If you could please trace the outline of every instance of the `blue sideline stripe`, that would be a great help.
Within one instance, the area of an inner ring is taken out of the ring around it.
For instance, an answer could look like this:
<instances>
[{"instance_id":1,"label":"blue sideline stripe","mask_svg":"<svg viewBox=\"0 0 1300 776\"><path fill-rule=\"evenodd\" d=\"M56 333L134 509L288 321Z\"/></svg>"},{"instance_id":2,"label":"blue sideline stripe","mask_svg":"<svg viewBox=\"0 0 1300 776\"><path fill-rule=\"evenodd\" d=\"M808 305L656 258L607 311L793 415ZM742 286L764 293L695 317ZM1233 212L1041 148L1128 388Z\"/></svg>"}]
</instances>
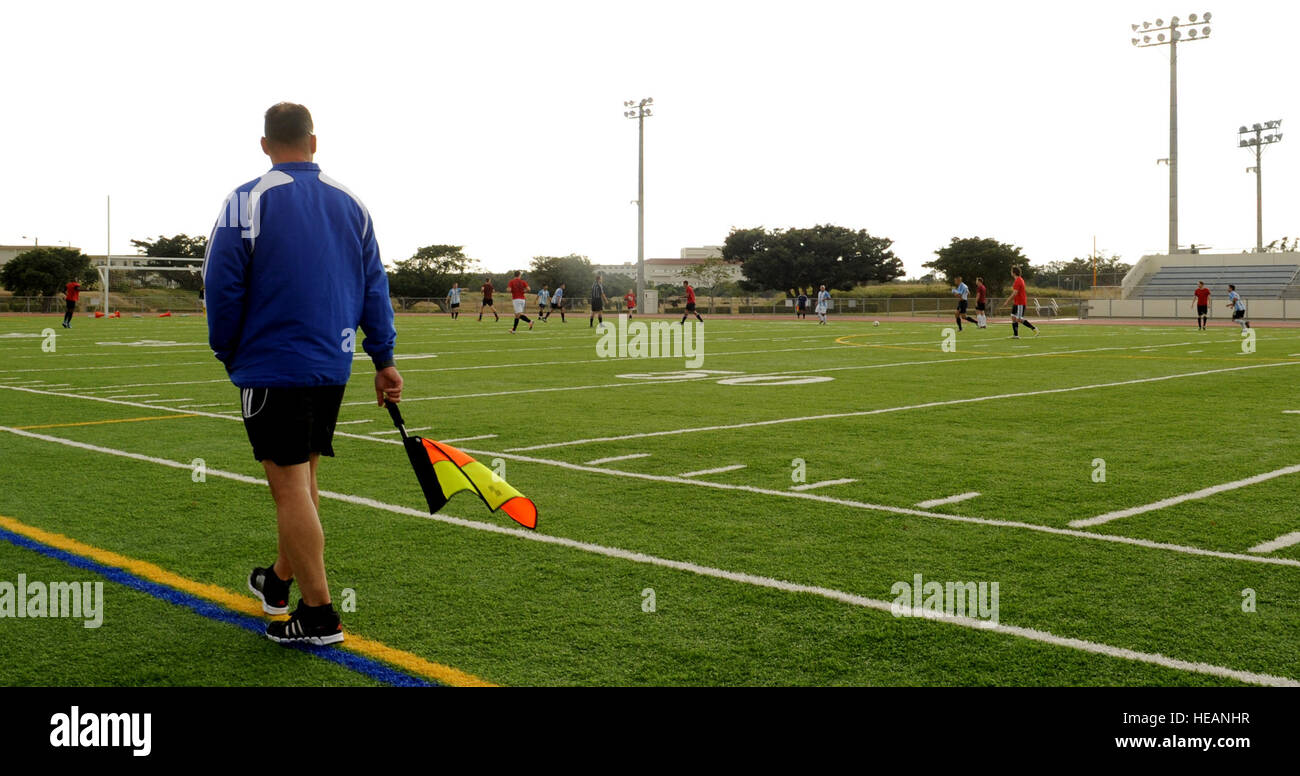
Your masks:
<instances>
[{"instance_id":1,"label":"blue sideline stripe","mask_svg":"<svg viewBox=\"0 0 1300 776\"><path fill-rule=\"evenodd\" d=\"M160 600L187 608L200 615L216 621L237 626L261 636L265 635L265 622L256 618L231 611L211 602L167 586L143 579L121 569L114 568L0 528L0 538L16 546L34 551L72 566L96 573L118 584L143 592ZM394 669L382 663L336 647L292 644L288 646L332 662L386 684L397 686L441 686Z\"/></svg>"}]
</instances>

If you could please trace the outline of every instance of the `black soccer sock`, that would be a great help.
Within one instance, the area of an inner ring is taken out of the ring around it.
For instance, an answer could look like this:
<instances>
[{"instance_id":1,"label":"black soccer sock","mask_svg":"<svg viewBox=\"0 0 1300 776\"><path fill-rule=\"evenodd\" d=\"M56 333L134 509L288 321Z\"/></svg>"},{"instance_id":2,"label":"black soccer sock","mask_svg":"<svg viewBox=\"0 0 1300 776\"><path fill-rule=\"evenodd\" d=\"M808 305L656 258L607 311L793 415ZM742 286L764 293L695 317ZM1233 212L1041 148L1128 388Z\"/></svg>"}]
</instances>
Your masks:
<instances>
[{"instance_id":1,"label":"black soccer sock","mask_svg":"<svg viewBox=\"0 0 1300 776\"><path fill-rule=\"evenodd\" d=\"M531 321L529 317L525 315L522 315L518 318L526 323L531 323Z\"/></svg>"},{"instance_id":2,"label":"black soccer sock","mask_svg":"<svg viewBox=\"0 0 1300 776\"><path fill-rule=\"evenodd\" d=\"M956 322L958 328L958 332L963 330L962 323L961 319L957 317Z\"/></svg>"},{"instance_id":3,"label":"black soccer sock","mask_svg":"<svg viewBox=\"0 0 1300 776\"><path fill-rule=\"evenodd\" d=\"M517 327L519 322L519 318L517 316L514 320L512 327L512 331L518 330L517 329Z\"/></svg>"},{"instance_id":4,"label":"black soccer sock","mask_svg":"<svg viewBox=\"0 0 1300 776\"><path fill-rule=\"evenodd\" d=\"M1012 322L1013 332L1013 336L1018 336L1019 330L1019 322L1014 320Z\"/></svg>"},{"instance_id":5,"label":"black soccer sock","mask_svg":"<svg viewBox=\"0 0 1300 776\"><path fill-rule=\"evenodd\" d=\"M339 616L332 606L332 602L317 606L309 606L304 603L300 604L299 608L302 610L304 619L310 622L317 623L333 623L338 622Z\"/></svg>"},{"instance_id":6,"label":"black soccer sock","mask_svg":"<svg viewBox=\"0 0 1300 776\"><path fill-rule=\"evenodd\" d=\"M1032 330L1036 330L1036 327L1031 323L1026 320L1027 321L1023 321L1023 324L1027 327Z\"/></svg>"}]
</instances>

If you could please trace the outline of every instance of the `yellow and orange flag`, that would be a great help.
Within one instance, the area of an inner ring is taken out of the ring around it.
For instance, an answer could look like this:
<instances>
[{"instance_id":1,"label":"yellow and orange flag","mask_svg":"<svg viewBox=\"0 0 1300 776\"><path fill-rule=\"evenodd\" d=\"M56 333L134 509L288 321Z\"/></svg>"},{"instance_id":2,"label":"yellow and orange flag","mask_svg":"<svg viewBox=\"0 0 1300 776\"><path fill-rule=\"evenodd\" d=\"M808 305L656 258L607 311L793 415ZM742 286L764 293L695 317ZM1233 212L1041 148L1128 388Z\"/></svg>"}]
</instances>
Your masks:
<instances>
[{"instance_id":1,"label":"yellow and orange flag","mask_svg":"<svg viewBox=\"0 0 1300 776\"><path fill-rule=\"evenodd\" d=\"M500 510L524 527L536 530L538 515L536 505L496 473L464 452L448 444L407 434L403 418L395 404L386 401L385 406L401 434L406 452L422 488L431 513L436 513L457 493L468 490L475 492L493 512Z\"/></svg>"}]
</instances>

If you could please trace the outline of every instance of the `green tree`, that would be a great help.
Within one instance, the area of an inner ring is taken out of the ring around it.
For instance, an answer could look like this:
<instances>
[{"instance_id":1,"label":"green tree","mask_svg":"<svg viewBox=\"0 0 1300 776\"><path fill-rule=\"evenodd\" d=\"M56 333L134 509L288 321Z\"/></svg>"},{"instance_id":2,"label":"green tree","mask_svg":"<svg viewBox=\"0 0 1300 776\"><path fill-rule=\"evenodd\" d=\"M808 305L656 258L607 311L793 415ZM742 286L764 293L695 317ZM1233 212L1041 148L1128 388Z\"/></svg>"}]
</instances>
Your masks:
<instances>
[{"instance_id":1,"label":"green tree","mask_svg":"<svg viewBox=\"0 0 1300 776\"><path fill-rule=\"evenodd\" d=\"M708 257L701 262L684 269L683 274L698 288L709 292L709 313L713 314L715 298L728 283L732 276L731 265L724 259L720 257Z\"/></svg>"},{"instance_id":2,"label":"green tree","mask_svg":"<svg viewBox=\"0 0 1300 776\"><path fill-rule=\"evenodd\" d=\"M733 229L724 242L722 258L730 262L741 262L745 278L740 285L747 290L773 290L813 287L823 284L832 289L847 290L857 285L872 282L887 282L904 275L903 263L891 251L892 239L871 236L867 231L826 224L807 228L767 230L763 228Z\"/></svg>"},{"instance_id":3,"label":"green tree","mask_svg":"<svg viewBox=\"0 0 1300 776\"><path fill-rule=\"evenodd\" d=\"M44 296L51 297L64 290L66 283L76 280L86 287L92 287L97 279L97 275L88 258L78 250L61 247L37 247L19 254L0 268L0 284L18 296Z\"/></svg>"},{"instance_id":4,"label":"green tree","mask_svg":"<svg viewBox=\"0 0 1300 776\"><path fill-rule=\"evenodd\" d=\"M588 258L575 254L561 257L541 256L533 257L528 275L530 286L537 288L547 284L552 291L562 283L566 283L566 298L580 299L588 296L595 279L595 273Z\"/></svg>"},{"instance_id":5,"label":"green tree","mask_svg":"<svg viewBox=\"0 0 1300 776\"><path fill-rule=\"evenodd\" d=\"M160 236L155 240L130 240L140 255L151 257L168 258L190 258L201 259L206 256L207 238L203 236L191 237L182 233L171 237ZM166 279L176 281L180 288L191 291L198 291L202 286L202 276L199 270L184 272L164 272ZM147 262L149 267L176 267L173 263L162 261Z\"/></svg>"},{"instance_id":6,"label":"green tree","mask_svg":"<svg viewBox=\"0 0 1300 776\"><path fill-rule=\"evenodd\" d=\"M1020 266L1026 280L1033 276L1033 270L1020 248L988 238L954 238L949 245L936 251L937 259L922 265L940 273L950 282L958 275L973 282L975 277L982 277L991 294L1000 297L1011 282L1011 266Z\"/></svg>"},{"instance_id":7,"label":"green tree","mask_svg":"<svg viewBox=\"0 0 1300 776\"><path fill-rule=\"evenodd\" d=\"M402 299L403 307L408 308L420 298L433 298L445 296L447 290L453 282L460 282L464 288L469 285L469 276L476 268L477 262L464 254L463 246L447 245L431 245L420 248L410 258L396 263L388 273L390 294Z\"/></svg>"},{"instance_id":8,"label":"green tree","mask_svg":"<svg viewBox=\"0 0 1300 776\"><path fill-rule=\"evenodd\" d=\"M1091 256L1075 257L1068 261L1054 261L1034 268L1035 282L1039 285L1081 290L1091 288L1094 264ZM1119 284L1132 265L1122 261L1121 257L1100 252L1096 258L1097 285L1104 286Z\"/></svg>"}]
</instances>

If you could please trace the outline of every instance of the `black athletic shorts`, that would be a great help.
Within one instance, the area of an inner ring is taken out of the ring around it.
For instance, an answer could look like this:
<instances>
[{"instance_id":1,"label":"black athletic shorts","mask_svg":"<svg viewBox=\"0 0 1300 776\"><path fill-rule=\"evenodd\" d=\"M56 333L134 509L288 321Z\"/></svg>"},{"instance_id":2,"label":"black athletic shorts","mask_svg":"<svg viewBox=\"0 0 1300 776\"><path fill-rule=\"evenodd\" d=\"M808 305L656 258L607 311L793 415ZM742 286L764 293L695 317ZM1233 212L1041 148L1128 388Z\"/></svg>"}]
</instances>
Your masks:
<instances>
[{"instance_id":1,"label":"black athletic shorts","mask_svg":"<svg viewBox=\"0 0 1300 776\"><path fill-rule=\"evenodd\" d=\"M1197 305L1198 316L1204 316L1208 315L1208 305Z\"/></svg>"},{"instance_id":2,"label":"black athletic shorts","mask_svg":"<svg viewBox=\"0 0 1300 776\"><path fill-rule=\"evenodd\" d=\"M549 306L550 306L550 309L554 310L560 308L560 304L555 302L551 302Z\"/></svg>"},{"instance_id":3,"label":"black athletic shorts","mask_svg":"<svg viewBox=\"0 0 1300 776\"><path fill-rule=\"evenodd\" d=\"M1234 310L1232 318L1234 320L1244 319L1245 315L1245 310Z\"/></svg>"},{"instance_id":4,"label":"black athletic shorts","mask_svg":"<svg viewBox=\"0 0 1300 776\"><path fill-rule=\"evenodd\" d=\"M967 312L968 304L968 300L962 299L958 301L958 307L957 312L960 314L964 314Z\"/></svg>"},{"instance_id":5,"label":"black athletic shorts","mask_svg":"<svg viewBox=\"0 0 1300 776\"><path fill-rule=\"evenodd\" d=\"M288 466L307 462L312 453L333 457L332 439L345 386L316 386L295 388L243 388L240 392L242 414L246 431L257 461L270 460L281 466Z\"/></svg>"},{"instance_id":6,"label":"black athletic shorts","mask_svg":"<svg viewBox=\"0 0 1300 776\"><path fill-rule=\"evenodd\" d=\"M460 305L460 303L451 303L450 306L451 309L458 309Z\"/></svg>"},{"instance_id":7,"label":"black athletic shorts","mask_svg":"<svg viewBox=\"0 0 1300 776\"><path fill-rule=\"evenodd\" d=\"M595 298L591 300L591 312L603 312L603 300L601 299Z\"/></svg>"},{"instance_id":8,"label":"black athletic shorts","mask_svg":"<svg viewBox=\"0 0 1300 776\"><path fill-rule=\"evenodd\" d=\"M694 312L696 309L696 303L690 302L686 304L685 310L689 312Z\"/></svg>"},{"instance_id":9,"label":"black athletic shorts","mask_svg":"<svg viewBox=\"0 0 1300 776\"><path fill-rule=\"evenodd\" d=\"M484 297L481 302L481 306L493 306L493 297Z\"/></svg>"},{"instance_id":10,"label":"black athletic shorts","mask_svg":"<svg viewBox=\"0 0 1300 776\"><path fill-rule=\"evenodd\" d=\"M983 301L978 301L976 305L976 309L982 312L986 310L986 303Z\"/></svg>"}]
</instances>

